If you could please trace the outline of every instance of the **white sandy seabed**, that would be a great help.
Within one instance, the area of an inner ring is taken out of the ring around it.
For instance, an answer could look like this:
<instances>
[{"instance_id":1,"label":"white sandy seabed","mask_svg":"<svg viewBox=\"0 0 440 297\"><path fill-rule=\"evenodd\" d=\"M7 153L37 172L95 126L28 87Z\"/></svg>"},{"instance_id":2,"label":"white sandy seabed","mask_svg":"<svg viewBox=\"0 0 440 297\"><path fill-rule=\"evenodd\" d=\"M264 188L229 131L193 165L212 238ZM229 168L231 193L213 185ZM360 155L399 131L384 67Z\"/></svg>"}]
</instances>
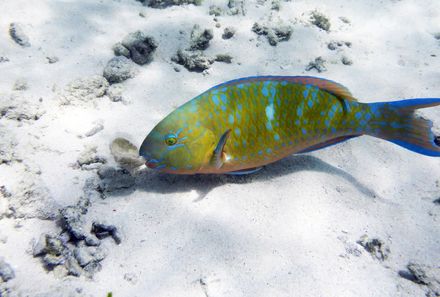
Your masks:
<instances>
[{"instance_id":1,"label":"white sandy seabed","mask_svg":"<svg viewBox=\"0 0 440 297\"><path fill-rule=\"evenodd\" d=\"M84 186L88 178L100 182L97 171L101 165L117 168L108 147L115 137L124 137L138 146L157 122L176 107L215 84L238 77L260 75L318 75L345 84L360 101L368 102L440 96L440 5L438 1L395 0L381 1L281 1L279 10L273 9L270 1L244 1L245 13L229 14L226 1L204 1L201 6L185 5L159 9L149 8L133 0L93 1L41 1L3 0L0 4L0 94L2 112L0 119L1 148L3 159L0 170L0 257L16 276L0 285L0 296L106 296L109 291L115 296L338 296L435 296L435 278L430 286L414 282L407 268L409 262L438 268L440 262L440 160L416 154L379 139L361 137L321 151L287 158L250 177L199 176L189 177L159 175L146 170L125 190L92 195L88 211L82 218L84 232L89 232L93 221L105 221L116 227L122 238L120 245L109 237L100 242L106 256L97 264L103 267L90 277L68 275L61 264L49 272L42 263L43 258L31 255L41 233L60 234L59 210L76 203L87 194ZM93 88L86 100L81 95L62 105L68 84L77 79L100 75L108 60L114 56L112 46L137 29L154 37L158 44L151 63L135 67L138 75L121 83L124 102L114 102ZM194 23L213 30L214 36L204 54L210 56L227 53L234 57L231 64L215 62L205 73L191 72L170 60L178 48L186 48ZM291 25L293 29L290 39L272 47L264 37L251 31L254 22ZM19 46L9 35L10 23L18 23L29 38L30 47ZM310 14L316 9L329 19L331 26L328 32L310 23ZM357 243L363 235L380 240L380 251L371 253ZM420 114L433 120L435 130L440 127L440 108L424 109ZM305 70L308 63L321 55L328 71ZM78 168L78 159L85 150L92 156L92 164ZM210 5L217 5L225 11L216 21L208 14ZM221 39L226 26L236 27L236 33L230 40ZM330 41L351 42L330 50L327 45ZM21 90L13 90L17 80L27 82ZM343 65L342 56L351 60L353 65ZM47 57L59 58L56 63L49 63Z\"/></svg>"}]
</instances>

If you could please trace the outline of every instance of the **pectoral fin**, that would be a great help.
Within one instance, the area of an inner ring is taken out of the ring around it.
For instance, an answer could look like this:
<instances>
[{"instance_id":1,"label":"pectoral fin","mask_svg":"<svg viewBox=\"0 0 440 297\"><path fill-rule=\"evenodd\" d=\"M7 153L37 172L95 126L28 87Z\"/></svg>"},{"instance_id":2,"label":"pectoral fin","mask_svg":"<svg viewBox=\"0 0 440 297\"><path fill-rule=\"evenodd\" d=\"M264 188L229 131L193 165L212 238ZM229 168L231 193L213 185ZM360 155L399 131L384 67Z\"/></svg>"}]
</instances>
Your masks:
<instances>
[{"instance_id":1,"label":"pectoral fin","mask_svg":"<svg viewBox=\"0 0 440 297\"><path fill-rule=\"evenodd\" d=\"M231 130L229 129L221 136L215 149L214 150L211 160L211 164L217 168L221 168L225 160L224 148L227 141L229 137Z\"/></svg>"}]
</instances>

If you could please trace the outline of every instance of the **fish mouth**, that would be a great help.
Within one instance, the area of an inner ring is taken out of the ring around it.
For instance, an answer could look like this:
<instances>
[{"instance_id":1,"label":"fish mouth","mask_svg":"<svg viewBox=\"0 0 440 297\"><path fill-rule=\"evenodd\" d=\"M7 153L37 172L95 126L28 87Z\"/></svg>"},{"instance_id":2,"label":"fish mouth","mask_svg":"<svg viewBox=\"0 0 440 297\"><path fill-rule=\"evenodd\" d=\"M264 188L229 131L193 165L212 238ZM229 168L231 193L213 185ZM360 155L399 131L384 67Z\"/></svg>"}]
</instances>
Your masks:
<instances>
[{"instance_id":1,"label":"fish mouth","mask_svg":"<svg viewBox=\"0 0 440 297\"><path fill-rule=\"evenodd\" d=\"M151 160L147 160L147 162L145 164L148 168L153 169L161 169L167 166L164 164L160 164L160 161L155 159L149 159Z\"/></svg>"},{"instance_id":2,"label":"fish mouth","mask_svg":"<svg viewBox=\"0 0 440 297\"><path fill-rule=\"evenodd\" d=\"M158 160L152 159L149 160L148 159L146 163L145 163L148 168L153 169L157 168L159 165L159 164Z\"/></svg>"}]
</instances>

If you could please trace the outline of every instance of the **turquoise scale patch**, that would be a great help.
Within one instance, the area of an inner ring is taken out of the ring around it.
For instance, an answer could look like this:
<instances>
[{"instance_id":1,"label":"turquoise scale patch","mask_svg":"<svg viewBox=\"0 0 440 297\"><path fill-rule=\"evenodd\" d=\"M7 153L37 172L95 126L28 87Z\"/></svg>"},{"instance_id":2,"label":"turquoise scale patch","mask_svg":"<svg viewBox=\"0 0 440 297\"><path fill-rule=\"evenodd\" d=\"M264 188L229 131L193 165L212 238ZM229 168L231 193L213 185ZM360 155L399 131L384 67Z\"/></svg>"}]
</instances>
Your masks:
<instances>
[{"instance_id":1,"label":"turquoise scale patch","mask_svg":"<svg viewBox=\"0 0 440 297\"><path fill-rule=\"evenodd\" d=\"M223 104L227 104L228 100L227 102L227 98L225 94L221 94L220 96L223 103Z\"/></svg>"}]
</instances>

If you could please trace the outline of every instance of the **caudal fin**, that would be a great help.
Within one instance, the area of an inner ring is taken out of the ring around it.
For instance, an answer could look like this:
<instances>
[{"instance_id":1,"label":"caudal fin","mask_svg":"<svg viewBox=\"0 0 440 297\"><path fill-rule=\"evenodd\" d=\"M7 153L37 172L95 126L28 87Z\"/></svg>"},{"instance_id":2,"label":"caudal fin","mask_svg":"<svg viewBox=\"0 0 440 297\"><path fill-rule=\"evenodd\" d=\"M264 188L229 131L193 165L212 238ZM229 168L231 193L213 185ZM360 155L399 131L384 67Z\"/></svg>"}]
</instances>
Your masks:
<instances>
[{"instance_id":1,"label":"caudal fin","mask_svg":"<svg viewBox=\"0 0 440 297\"><path fill-rule=\"evenodd\" d=\"M392 102L382 102L369 104L370 110L374 116L369 124L371 135L387 140L410 150L424 155L440 157L440 139L435 137L431 130L432 126L432 121L418 117L414 113L415 110L440 105L440 98L421 98L419 99L410 99Z\"/></svg>"}]
</instances>

